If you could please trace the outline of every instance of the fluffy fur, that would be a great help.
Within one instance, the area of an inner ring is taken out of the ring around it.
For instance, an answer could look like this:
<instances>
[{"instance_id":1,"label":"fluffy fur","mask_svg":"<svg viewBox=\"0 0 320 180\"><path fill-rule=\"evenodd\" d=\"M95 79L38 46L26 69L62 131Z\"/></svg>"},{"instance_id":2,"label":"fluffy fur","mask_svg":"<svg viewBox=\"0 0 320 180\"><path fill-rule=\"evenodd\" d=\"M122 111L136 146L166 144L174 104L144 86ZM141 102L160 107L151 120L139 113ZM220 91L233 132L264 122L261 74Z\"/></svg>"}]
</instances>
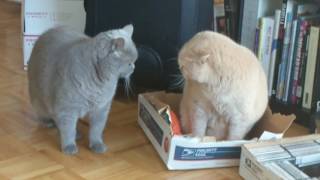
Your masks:
<instances>
[{"instance_id":1,"label":"fluffy fur","mask_svg":"<svg viewBox=\"0 0 320 180\"><path fill-rule=\"evenodd\" d=\"M253 53L246 48L237 44L229 38L223 35L209 31L205 31L197 34L188 42L184 45L179 54L179 65L182 73L185 79L185 84L182 101L180 108L182 129L186 134L190 133L195 136L215 136L218 140L222 140L226 139L231 140L243 139L248 132L264 113L266 109L268 100L267 91L267 83L265 74L259 62Z\"/></svg>"},{"instance_id":2,"label":"fluffy fur","mask_svg":"<svg viewBox=\"0 0 320 180\"><path fill-rule=\"evenodd\" d=\"M103 132L119 78L124 78L128 79L134 69L134 63L137 58L137 50L131 38L133 31L133 25L128 25L121 29L112 30L100 33L95 38L90 38L81 33L75 32L65 27L60 27L52 29L40 36L34 47L29 63L28 68L29 89L31 102L40 120L48 126L56 125L60 133L62 151L67 154L74 154L78 152L76 144L76 128L78 119L87 115L90 120L89 145L94 152L100 153L105 152L107 148L103 141Z\"/></svg>"}]
</instances>

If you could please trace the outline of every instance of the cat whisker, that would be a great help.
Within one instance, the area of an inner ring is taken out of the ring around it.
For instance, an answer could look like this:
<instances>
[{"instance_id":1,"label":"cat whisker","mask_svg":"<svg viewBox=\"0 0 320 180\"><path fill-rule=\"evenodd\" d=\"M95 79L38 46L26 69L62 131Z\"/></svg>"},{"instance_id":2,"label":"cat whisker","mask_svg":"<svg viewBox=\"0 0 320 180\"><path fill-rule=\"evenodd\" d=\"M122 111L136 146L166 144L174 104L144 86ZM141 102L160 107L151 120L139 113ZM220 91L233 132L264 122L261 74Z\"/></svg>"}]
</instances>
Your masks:
<instances>
[{"instance_id":1,"label":"cat whisker","mask_svg":"<svg viewBox=\"0 0 320 180\"><path fill-rule=\"evenodd\" d=\"M180 88L184 86L185 82L185 80L182 75L173 75L171 76L175 78L175 79L171 85L169 86L172 88Z\"/></svg>"},{"instance_id":2,"label":"cat whisker","mask_svg":"<svg viewBox=\"0 0 320 180\"><path fill-rule=\"evenodd\" d=\"M134 93L133 92L132 89L130 85L130 77L126 77L124 80L125 83L124 84L125 92L127 97L131 96L129 95Z\"/></svg>"}]
</instances>

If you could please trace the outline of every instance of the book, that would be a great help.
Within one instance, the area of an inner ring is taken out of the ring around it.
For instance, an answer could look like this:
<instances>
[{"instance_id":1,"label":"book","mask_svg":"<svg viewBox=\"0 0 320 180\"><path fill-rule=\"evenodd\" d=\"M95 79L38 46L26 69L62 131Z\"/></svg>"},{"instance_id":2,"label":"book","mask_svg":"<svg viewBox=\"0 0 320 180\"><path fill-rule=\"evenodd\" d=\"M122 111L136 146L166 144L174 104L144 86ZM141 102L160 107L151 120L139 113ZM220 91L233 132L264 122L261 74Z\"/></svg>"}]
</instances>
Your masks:
<instances>
[{"instance_id":1,"label":"book","mask_svg":"<svg viewBox=\"0 0 320 180\"><path fill-rule=\"evenodd\" d=\"M316 64L315 78L313 86L313 96L311 102L312 106L311 108L312 112L320 112L320 72L320 44L318 41L318 48Z\"/></svg>"},{"instance_id":2,"label":"book","mask_svg":"<svg viewBox=\"0 0 320 180\"><path fill-rule=\"evenodd\" d=\"M277 48L275 61L274 78L273 88L275 91L275 97L278 99L280 99L278 90L279 90L280 77L280 73L283 65L281 65L281 60L282 50L284 35L284 27L286 15L286 11L287 5L288 0L283 0L282 3L280 17L279 27L277 44ZM276 81L275 79L276 77Z\"/></svg>"},{"instance_id":3,"label":"book","mask_svg":"<svg viewBox=\"0 0 320 180\"><path fill-rule=\"evenodd\" d=\"M243 11L242 25L241 34L241 44L246 47L253 51L254 48L255 36L256 29L260 18L264 16L270 16L274 14L275 9L279 9L281 6L281 2L278 0L244 0Z\"/></svg>"},{"instance_id":4,"label":"book","mask_svg":"<svg viewBox=\"0 0 320 180\"><path fill-rule=\"evenodd\" d=\"M282 67L279 72L279 82L277 88L277 99L285 102L287 100L284 98L285 86L286 74L288 59L289 44L290 40L291 28L291 21L293 17L292 18L292 13L289 13L286 19L290 19L290 22L288 21L289 25L288 23L286 30L285 28L285 36L283 42L282 52L281 59L281 67Z\"/></svg>"},{"instance_id":5,"label":"book","mask_svg":"<svg viewBox=\"0 0 320 180\"><path fill-rule=\"evenodd\" d=\"M291 102L292 96L292 88L294 71L296 56L297 48L296 44L298 43L298 34L299 32L298 21L299 20L295 19L292 24L292 29L289 52L289 57L287 71L288 71L286 85L286 90L285 94L287 101L287 103L292 104L292 100Z\"/></svg>"},{"instance_id":6,"label":"book","mask_svg":"<svg viewBox=\"0 0 320 180\"><path fill-rule=\"evenodd\" d=\"M269 97L276 93L273 85L274 83L274 76L276 61L276 57L278 46L278 44L279 28L280 22L281 10L277 9L276 11L275 9L274 22L273 40L272 46L271 55L269 72L268 83L268 87Z\"/></svg>"},{"instance_id":7,"label":"book","mask_svg":"<svg viewBox=\"0 0 320 180\"><path fill-rule=\"evenodd\" d=\"M269 71L271 55L272 44L273 38L274 18L275 17L261 17L259 21L259 31L260 29L259 36L258 56L263 68L267 78L268 76L269 78Z\"/></svg>"},{"instance_id":8,"label":"book","mask_svg":"<svg viewBox=\"0 0 320 180\"><path fill-rule=\"evenodd\" d=\"M289 59L289 61L293 61L292 62L291 68L287 67L291 69L291 75L290 78L287 83L289 83L289 94L288 100L289 98L289 103L294 104L300 104L301 100L300 95L298 99L295 93L296 85L293 89L294 83L293 84L294 79L294 76L296 67L296 63L301 63L302 61L302 65L297 65L298 69L296 70L300 71L300 66L302 69L301 68L302 73L297 73L301 75L298 77L301 77L304 71L303 72L305 61L306 61L304 56L305 52L304 54L306 48L301 49L302 47L298 48L298 42L300 30L301 21L299 17L307 15L314 14L320 9L316 5L315 7L313 3L301 3L300 1L297 7L297 19L293 21L296 21L297 27L293 27L292 32L292 34L296 34L294 38L295 39L290 39L294 42L291 43L291 48ZM300 62L296 62L297 56L297 51L299 51L299 55L300 57L302 53L302 59ZM302 43L305 44L306 38L302 38L305 39ZM306 37L306 34L304 34L303 37ZM292 49L292 44L294 46ZM303 50L303 52L300 51ZM301 91L303 90L302 88Z\"/></svg>"},{"instance_id":9,"label":"book","mask_svg":"<svg viewBox=\"0 0 320 180\"><path fill-rule=\"evenodd\" d=\"M290 41L290 45L288 55L289 53L288 58L287 71L285 85L285 89L283 101L287 103L290 103L291 101L291 96L293 77L293 68L292 68L294 63L295 51L296 50L295 45L297 41L297 39L296 37L298 21L294 19L292 27L292 31Z\"/></svg>"},{"instance_id":10,"label":"book","mask_svg":"<svg viewBox=\"0 0 320 180\"><path fill-rule=\"evenodd\" d=\"M224 3L222 2L216 2L215 0L214 5L214 31L224 34L226 34L225 20L225 16Z\"/></svg>"},{"instance_id":11,"label":"book","mask_svg":"<svg viewBox=\"0 0 320 180\"><path fill-rule=\"evenodd\" d=\"M226 25L227 35L234 40L238 42L239 42L238 32L237 29L240 29L239 22L242 18L240 15L241 1L244 1L242 0L224 0L225 13L226 21Z\"/></svg>"},{"instance_id":12,"label":"book","mask_svg":"<svg viewBox=\"0 0 320 180\"><path fill-rule=\"evenodd\" d=\"M299 11L300 8L298 5L297 29L296 30L296 39L294 57L294 62L292 66L292 72L291 85L290 89L291 89L291 99L290 103L294 105L296 104L300 104L301 103L302 91L302 81L303 72L303 67L305 63L306 59L305 56L307 49L305 45L306 45L307 38L308 32L308 21L311 21L309 20L319 17L316 15L300 15L307 11ZM301 7L305 7L306 6L301 6Z\"/></svg>"},{"instance_id":13,"label":"book","mask_svg":"<svg viewBox=\"0 0 320 180\"><path fill-rule=\"evenodd\" d=\"M301 52L301 62L300 68L298 74L298 83L296 95L297 97L297 103L298 107L302 107L302 99L304 90L304 86L306 70L307 59L308 51L308 46L310 38L310 29L308 21L306 25L303 37L303 42Z\"/></svg>"},{"instance_id":14,"label":"book","mask_svg":"<svg viewBox=\"0 0 320 180\"><path fill-rule=\"evenodd\" d=\"M312 101L313 93L313 85L315 74L315 69L317 57L318 48L319 40L319 34L320 30L319 27L312 26L310 29L310 40L308 46L308 57L307 62L305 79L304 86L304 91L303 96L302 107L308 110L311 110Z\"/></svg>"},{"instance_id":15,"label":"book","mask_svg":"<svg viewBox=\"0 0 320 180\"><path fill-rule=\"evenodd\" d=\"M278 100L282 100L283 102L287 102L287 97L289 97L285 95L286 89L285 83L286 81L288 65L288 55L290 44L291 33L292 27L292 22L296 15L296 9L297 5L295 0L288 0L287 3L286 9L284 22L282 31L284 31L282 46L281 57L280 61L281 63L281 68L278 75L279 76L279 80L277 88L277 94L276 96Z\"/></svg>"}]
</instances>

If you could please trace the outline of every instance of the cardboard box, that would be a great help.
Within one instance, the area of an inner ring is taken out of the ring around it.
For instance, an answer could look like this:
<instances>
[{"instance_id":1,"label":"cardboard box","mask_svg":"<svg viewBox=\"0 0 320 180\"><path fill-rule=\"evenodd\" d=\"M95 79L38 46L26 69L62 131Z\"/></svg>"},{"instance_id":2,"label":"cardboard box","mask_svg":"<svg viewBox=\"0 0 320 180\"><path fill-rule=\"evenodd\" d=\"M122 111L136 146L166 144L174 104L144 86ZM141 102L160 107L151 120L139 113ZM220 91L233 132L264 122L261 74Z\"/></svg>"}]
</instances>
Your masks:
<instances>
[{"instance_id":1,"label":"cardboard box","mask_svg":"<svg viewBox=\"0 0 320 180\"><path fill-rule=\"evenodd\" d=\"M39 36L37 35L24 35L23 38L23 53L24 67L25 71L27 68L28 60L29 60L31 53L35 43Z\"/></svg>"},{"instance_id":2,"label":"cardboard box","mask_svg":"<svg viewBox=\"0 0 320 180\"><path fill-rule=\"evenodd\" d=\"M25 35L40 35L48 29L58 25L67 25L76 30L83 32L85 24L85 17L84 4L83 0L25 0L23 4L23 9L24 27L23 31Z\"/></svg>"},{"instance_id":3,"label":"cardboard box","mask_svg":"<svg viewBox=\"0 0 320 180\"><path fill-rule=\"evenodd\" d=\"M161 92L139 94L139 107L138 122L141 127L166 165L171 170L193 169L237 166L239 164L241 145L246 143L258 141L258 138L249 138L252 140L220 141L216 141L211 137L198 138L174 134L172 130L172 123L162 114L171 108L177 115L179 111L179 106L181 98L181 94L168 94ZM259 140L276 139L281 138L283 134L289 127L295 118L293 115L289 116L283 116L279 114L273 114L269 111L259 122L253 130L249 133L251 137L260 137Z\"/></svg>"},{"instance_id":4,"label":"cardboard box","mask_svg":"<svg viewBox=\"0 0 320 180\"><path fill-rule=\"evenodd\" d=\"M276 180L280 179L289 180L301 179L305 180L310 179L318 179L320 176L320 135L310 135L306 136L303 136L278 140L248 144L242 146L241 158L239 172L244 179L253 180Z\"/></svg>"},{"instance_id":5,"label":"cardboard box","mask_svg":"<svg viewBox=\"0 0 320 180\"><path fill-rule=\"evenodd\" d=\"M30 56L30 54L33 48L31 41L37 39L37 37L49 29L61 25L66 25L70 27L79 32L84 32L85 24L85 15L84 4L83 0L23 0L22 3L22 11L21 9L22 17L22 28L23 50L23 55L25 70Z\"/></svg>"}]
</instances>

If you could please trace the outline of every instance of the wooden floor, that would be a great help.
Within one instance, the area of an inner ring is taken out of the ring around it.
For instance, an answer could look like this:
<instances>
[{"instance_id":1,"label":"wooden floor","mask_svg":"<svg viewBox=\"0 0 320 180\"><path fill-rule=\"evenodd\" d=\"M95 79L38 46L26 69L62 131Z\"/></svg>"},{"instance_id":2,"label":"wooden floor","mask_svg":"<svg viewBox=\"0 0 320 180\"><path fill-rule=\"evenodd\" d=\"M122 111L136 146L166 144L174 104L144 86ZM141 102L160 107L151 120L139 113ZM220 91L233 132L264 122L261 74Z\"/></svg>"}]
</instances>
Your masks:
<instances>
[{"instance_id":1,"label":"wooden floor","mask_svg":"<svg viewBox=\"0 0 320 180\"><path fill-rule=\"evenodd\" d=\"M110 149L106 154L98 155L93 153L87 149L88 142L86 137L88 129L87 125L83 124L79 125L84 137L78 144L80 148L79 154L75 156L66 156L60 152L57 130L53 129L46 129L41 127L33 120L35 117L30 105L28 98L26 73L23 69L22 60L22 56L20 24L20 6L14 3L10 3L4 0L0 0L0 179L112 179L222 179L240 179L237 168L228 168L188 171L168 171L156 152L139 127L137 123L137 104L135 100L130 101L116 100L114 101L108 126L105 132L105 140ZM299 126L295 125L288 132L289 136L302 134L307 131Z\"/></svg>"}]
</instances>

